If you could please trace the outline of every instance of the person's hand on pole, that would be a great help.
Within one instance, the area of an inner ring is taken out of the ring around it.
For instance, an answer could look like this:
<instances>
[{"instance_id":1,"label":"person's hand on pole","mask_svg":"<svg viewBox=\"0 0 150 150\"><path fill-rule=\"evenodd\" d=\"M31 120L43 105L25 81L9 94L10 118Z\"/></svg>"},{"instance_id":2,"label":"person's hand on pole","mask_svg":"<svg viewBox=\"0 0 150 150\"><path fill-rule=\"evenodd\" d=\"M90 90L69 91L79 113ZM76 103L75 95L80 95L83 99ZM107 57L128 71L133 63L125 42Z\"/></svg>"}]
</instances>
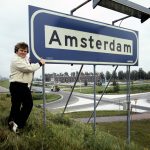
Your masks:
<instances>
[{"instance_id":1,"label":"person's hand on pole","mask_svg":"<svg viewBox=\"0 0 150 150\"><path fill-rule=\"evenodd\" d=\"M41 58L39 61L39 62L41 66L45 64L45 60Z\"/></svg>"}]
</instances>

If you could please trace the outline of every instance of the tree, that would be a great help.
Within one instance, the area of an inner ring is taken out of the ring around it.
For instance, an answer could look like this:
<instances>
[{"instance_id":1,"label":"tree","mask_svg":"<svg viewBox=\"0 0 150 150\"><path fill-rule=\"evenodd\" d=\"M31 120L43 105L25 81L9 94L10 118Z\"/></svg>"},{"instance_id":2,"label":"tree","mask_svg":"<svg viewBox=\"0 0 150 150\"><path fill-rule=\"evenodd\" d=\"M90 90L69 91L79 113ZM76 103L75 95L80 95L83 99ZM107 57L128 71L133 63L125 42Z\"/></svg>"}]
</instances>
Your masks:
<instances>
[{"instance_id":1,"label":"tree","mask_svg":"<svg viewBox=\"0 0 150 150\"><path fill-rule=\"evenodd\" d=\"M106 71L106 80L109 80L111 77L111 73L108 71Z\"/></svg>"},{"instance_id":2,"label":"tree","mask_svg":"<svg viewBox=\"0 0 150 150\"><path fill-rule=\"evenodd\" d=\"M64 76L69 76L68 72L66 72L65 71Z\"/></svg>"},{"instance_id":3,"label":"tree","mask_svg":"<svg viewBox=\"0 0 150 150\"><path fill-rule=\"evenodd\" d=\"M124 75L123 71L119 71L118 74L118 78L119 80L123 80L125 77L125 73Z\"/></svg>"},{"instance_id":4,"label":"tree","mask_svg":"<svg viewBox=\"0 0 150 150\"><path fill-rule=\"evenodd\" d=\"M139 79L145 79L146 75L146 74L141 67L140 69L139 67L138 75Z\"/></svg>"},{"instance_id":5,"label":"tree","mask_svg":"<svg viewBox=\"0 0 150 150\"><path fill-rule=\"evenodd\" d=\"M74 77L75 77L75 72L71 72L71 76Z\"/></svg>"},{"instance_id":6,"label":"tree","mask_svg":"<svg viewBox=\"0 0 150 150\"><path fill-rule=\"evenodd\" d=\"M90 74L88 72L84 72L86 73L84 74L88 76Z\"/></svg>"},{"instance_id":7,"label":"tree","mask_svg":"<svg viewBox=\"0 0 150 150\"><path fill-rule=\"evenodd\" d=\"M88 84L88 82L86 78L84 81L84 86L87 86Z\"/></svg>"},{"instance_id":8,"label":"tree","mask_svg":"<svg viewBox=\"0 0 150 150\"><path fill-rule=\"evenodd\" d=\"M117 78L117 74L115 70L113 77L115 81Z\"/></svg>"},{"instance_id":9,"label":"tree","mask_svg":"<svg viewBox=\"0 0 150 150\"><path fill-rule=\"evenodd\" d=\"M80 76L84 76L84 73L82 72L81 71Z\"/></svg>"},{"instance_id":10,"label":"tree","mask_svg":"<svg viewBox=\"0 0 150 150\"><path fill-rule=\"evenodd\" d=\"M150 70L147 74L147 79L150 79Z\"/></svg>"},{"instance_id":11,"label":"tree","mask_svg":"<svg viewBox=\"0 0 150 150\"><path fill-rule=\"evenodd\" d=\"M76 76L78 76L79 72L77 70L76 72Z\"/></svg>"},{"instance_id":12,"label":"tree","mask_svg":"<svg viewBox=\"0 0 150 150\"><path fill-rule=\"evenodd\" d=\"M114 80L113 83L113 90L115 93L119 92L120 88L118 83Z\"/></svg>"},{"instance_id":13,"label":"tree","mask_svg":"<svg viewBox=\"0 0 150 150\"><path fill-rule=\"evenodd\" d=\"M100 72L99 76L100 80L99 78L100 81L99 82L100 84L105 82L105 76L103 72Z\"/></svg>"},{"instance_id":14,"label":"tree","mask_svg":"<svg viewBox=\"0 0 150 150\"><path fill-rule=\"evenodd\" d=\"M130 75L130 79L133 80L138 80L138 71L134 70L132 71L131 71Z\"/></svg>"}]
</instances>

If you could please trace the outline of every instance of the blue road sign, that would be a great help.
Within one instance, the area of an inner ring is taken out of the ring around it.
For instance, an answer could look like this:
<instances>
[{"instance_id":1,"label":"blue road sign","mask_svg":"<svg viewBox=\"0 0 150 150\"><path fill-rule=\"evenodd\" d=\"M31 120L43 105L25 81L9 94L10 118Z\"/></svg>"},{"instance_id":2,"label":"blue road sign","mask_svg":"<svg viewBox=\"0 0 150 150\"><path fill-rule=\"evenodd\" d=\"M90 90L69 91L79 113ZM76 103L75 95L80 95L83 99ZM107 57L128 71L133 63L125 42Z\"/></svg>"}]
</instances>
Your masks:
<instances>
[{"instance_id":1,"label":"blue road sign","mask_svg":"<svg viewBox=\"0 0 150 150\"><path fill-rule=\"evenodd\" d=\"M52 11L37 7L29 6L29 29L30 49L31 47L30 56L32 61L36 61L36 60L41 58L45 59L46 63L53 63L76 64L94 64L127 65L138 65L138 32L131 30L110 25L95 21L69 15Z\"/></svg>"}]
</instances>

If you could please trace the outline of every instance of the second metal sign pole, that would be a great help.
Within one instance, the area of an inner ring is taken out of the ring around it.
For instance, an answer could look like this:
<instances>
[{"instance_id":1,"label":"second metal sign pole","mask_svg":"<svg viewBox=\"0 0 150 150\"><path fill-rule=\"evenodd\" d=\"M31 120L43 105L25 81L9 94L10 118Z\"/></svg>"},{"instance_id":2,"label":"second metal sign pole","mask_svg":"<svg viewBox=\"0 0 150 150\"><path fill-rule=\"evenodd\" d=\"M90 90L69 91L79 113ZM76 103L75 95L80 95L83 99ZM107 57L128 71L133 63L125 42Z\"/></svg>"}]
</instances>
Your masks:
<instances>
[{"instance_id":1,"label":"second metal sign pole","mask_svg":"<svg viewBox=\"0 0 150 150\"><path fill-rule=\"evenodd\" d=\"M43 93L43 123L45 128L46 124L46 104L45 91L45 65L42 66L42 70L43 84L43 91L42 89Z\"/></svg>"},{"instance_id":2,"label":"second metal sign pole","mask_svg":"<svg viewBox=\"0 0 150 150\"><path fill-rule=\"evenodd\" d=\"M96 68L96 65L92 65L94 66L94 125L93 123L94 134L95 136L96 130L96 70L95 72Z\"/></svg>"},{"instance_id":3,"label":"second metal sign pole","mask_svg":"<svg viewBox=\"0 0 150 150\"><path fill-rule=\"evenodd\" d=\"M130 108L131 103L130 98L130 66L127 66L127 144L130 144L130 122L131 124L130 119L130 110L131 106Z\"/></svg>"}]
</instances>

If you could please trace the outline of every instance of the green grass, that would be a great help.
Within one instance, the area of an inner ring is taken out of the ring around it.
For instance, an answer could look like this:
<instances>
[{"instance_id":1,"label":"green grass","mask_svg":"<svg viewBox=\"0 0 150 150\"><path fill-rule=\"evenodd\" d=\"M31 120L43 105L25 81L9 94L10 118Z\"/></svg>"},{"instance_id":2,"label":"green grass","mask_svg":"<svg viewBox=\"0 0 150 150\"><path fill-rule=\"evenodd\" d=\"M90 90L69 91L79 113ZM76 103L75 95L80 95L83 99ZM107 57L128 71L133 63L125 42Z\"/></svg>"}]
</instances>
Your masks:
<instances>
[{"instance_id":1,"label":"green grass","mask_svg":"<svg viewBox=\"0 0 150 150\"><path fill-rule=\"evenodd\" d=\"M107 110L108 111L102 110L104 111L96 111L96 115L97 117L112 116L118 116L127 115L127 113L128 112L124 111L119 110L121 111L117 111L109 110L111 111ZM92 112L90 111L84 111L82 112L76 112L66 113L65 115L72 118L86 118L91 116Z\"/></svg>"},{"instance_id":2,"label":"green grass","mask_svg":"<svg viewBox=\"0 0 150 150\"><path fill-rule=\"evenodd\" d=\"M131 141L134 141L134 143L141 145L146 148L150 148L150 141L149 143L150 137L150 132L149 128L150 124L150 120L141 120L139 121L131 121ZM98 129L99 130L109 133L112 135L113 135L124 140L128 139L127 138L127 123L125 122L114 122L112 123L100 123L96 125Z\"/></svg>"},{"instance_id":3,"label":"green grass","mask_svg":"<svg viewBox=\"0 0 150 150\"><path fill-rule=\"evenodd\" d=\"M8 89L9 87L9 80L0 80L0 86L4 87Z\"/></svg>"},{"instance_id":4,"label":"green grass","mask_svg":"<svg viewBox=\"0 0 150 150\"><path fill-rule=\"evenodd\" d=\"M141 145L144 147L150 148L150 141L149 143L150 136L150 132L149 128L150 124L150 120L146 120L134 121L131 120L131 141L133 141L137 144ZM121 140L126 140L127 138L127 122L115 122L111 123L97 123L96 126L97 130L103 131L111 134L117 137L123 139ZM127 112L125 111L96 111L96 115L97 117L112 116L116 116L127 115ZM90 117L92 112L88 111L84 111L86 112L75 112L64 114L67 116L73 118L86 118Z\"/></svg>"},{"instance_id":5,"label":"green grass","mask_svg":"<svg viewBox=\"0 0 150 150\"><path fill-rule=\"evenodd\" d=\"M0 96L0 149L5 150L129 150L129 148L123 140L112 135L97 128L96 134L94 136L93 130L90 124L85 124L77 122L73 120L68 117L63 117L59 114L55 115L47 112L46 117L46 127L43 126L43 114L42 109L34 107L28 120L26 127L22 130L20 130L20 134L17 135L10 131L7 126L7 116L9 115L10 105L11 104L10 100L10 96L2 94ZM144 148L131 142L130 150L143 150Z\"/></svg>"},{"instance_id":6,"label":"green grass","mask_svg":"<svg viewBox=\"0 0 150 150\"><path fill-rule=\"evenodd\" d=\"M131 88L131 94L137 93L150 92L150 84L146 84L134 85L135 84L131 85L130 90ZM120 90L118 92L114 92L113 87L113 86L108 87L105 93L108 94L126 94L127 90L127 87L124 85L119 85ZM87 87L89 88L85 87L80 88L82 89L76 89L73 91L86 94L92 94L93 92L93 87ZM102 93L105 88L104 86L96 86L96 93L98 94Z\"/></svg>"},{"instance_id":7,"label":"green grass","mask_svg":"<svg viewBox=\"0 0 150 150\"><path fill-rule=\"evenodd\" d=\"M43 104L43 96L41 92L41 94L39 93L32 93L33 101L34 105L38 105ZM57 94L45 94L46 103L48 103L54 101L55 101L61 98L61 96Z\"/></svg>"},{"instance_id":8,"label":"green grass","mask_svg":"<svg viewBox=\"0 0 150 150\"><path fill-rule=\"evenodd\" d=\"M42 110L34 107L29 119L26 127L21 134L17 136L8 130L6 121L9 113L10 107L10 98L9 94L1 94L0 97L0 149L25 150L39 149L52 150L93 150L93 148L96 150L102 149L115 150L122 150L129 149L125 143L126 137L126 122L101 123L96 124L96 139L95 139L91 125L86 125L81 123L77 123L69 118L89 117L91 114L91 112L84 112L72 113L68 114L63 118L59 115L54 115L47 112L47 125L45 129L43 126L43 117L42 119L43 114ZM149 138L150 140L150 132L149 128L150 124L150 120L143 120L139 121L131 121L131 142L135 142L131 144L130 150L144 150L143 146L147 150L150 148ZM150 92L150 85L146 84L147 85L135 85L131 86L131 93L146 92ZM107 116L122 115L126 115L126 112L122 111L98 111L96 116ZM42 104L43 102L41 96L43 95L35 95L34 99L36 99L34 102L35 105ZM81 92L89 94L93 92L93 88L86 88L85 90L82 88ZM49 98L47 94L46 96L47 102L52 101L59 98L55 95ZM0 81L0 85L8 88L10 82L6 81ZM126 93L126 87L121 85L119 93ZM97 93L101 92L100 91L101 87L97 87ZM112 87L109 88L108 91L112 91ZM77 91L80 92L80 89Z\"/></svg>"}]
</instances>

